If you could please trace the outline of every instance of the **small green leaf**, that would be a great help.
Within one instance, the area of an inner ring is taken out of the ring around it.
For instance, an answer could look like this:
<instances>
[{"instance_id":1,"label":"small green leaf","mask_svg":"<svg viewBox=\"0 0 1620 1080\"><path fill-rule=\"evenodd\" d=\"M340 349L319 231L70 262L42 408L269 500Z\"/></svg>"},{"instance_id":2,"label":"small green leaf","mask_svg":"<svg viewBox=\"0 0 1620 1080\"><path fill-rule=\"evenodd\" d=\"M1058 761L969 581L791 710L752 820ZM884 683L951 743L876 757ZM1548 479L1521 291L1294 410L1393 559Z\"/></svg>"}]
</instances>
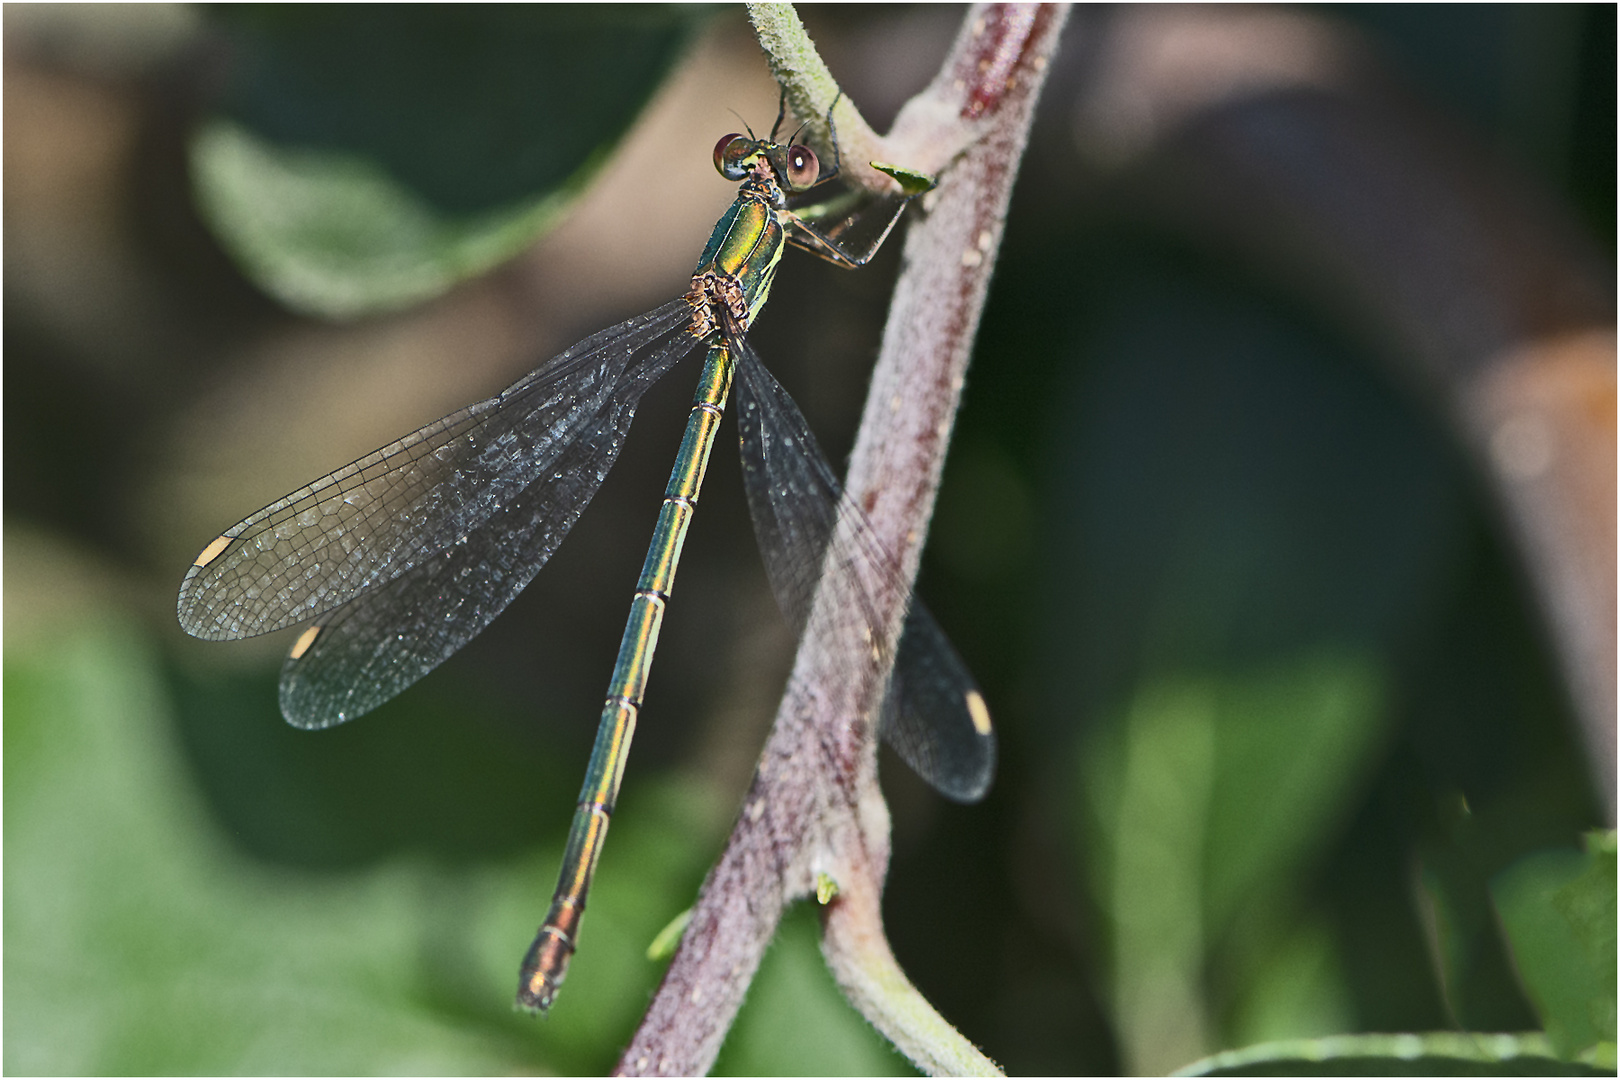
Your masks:
<instances>
[{"instance_id":1,"label":"small green leaf","mask_svg":"<svg viewBox=\"0 0 1620 1080\"><path fill-rule=\"evenodd\" d=\"M872 161L872 167L888 175L899 183L904 194L909 197L923 194L937 187L937 179L933 176L897 165Z\"/></svg>"},{"instance_id":2,"label":"small green leaf","mask_svg":"<svg viewBox=\"0 0 1620 1080\"><path fill-rule=\"evenodd\" d=\"M1616 1037L1616 862L1615 833L1588 833L1585 852L1544 851L1521 860L1492 880L1491 892L1522 981L1543 1022L1550 1043L1561 1056L1572 1057L1599 1044L1614 1044Z\"/></svg>"},{"instance_id":3,"label":"small green leaf","mask_svg":"<svg viewBox=\"0 0 1620 1080\"><path fill-rule=\"evenodd\" d=\"M824 872L818 872L816 878L816 895L818 904L825 906L838 896L840 890L836 880Z\"/></svg>"},{"instance_id":4,"label":"small green leaf","mask_svg":"<svg viewBox=\"0 0 1620 1080\"><path fill-rule=\"evenodd\" d=\"M687 908L675 916L656 936L646 949L646 957L651 962L658 962L668 959L673 955L681 940L692 917L692 908Z\"/></svg>"}]
</instances>

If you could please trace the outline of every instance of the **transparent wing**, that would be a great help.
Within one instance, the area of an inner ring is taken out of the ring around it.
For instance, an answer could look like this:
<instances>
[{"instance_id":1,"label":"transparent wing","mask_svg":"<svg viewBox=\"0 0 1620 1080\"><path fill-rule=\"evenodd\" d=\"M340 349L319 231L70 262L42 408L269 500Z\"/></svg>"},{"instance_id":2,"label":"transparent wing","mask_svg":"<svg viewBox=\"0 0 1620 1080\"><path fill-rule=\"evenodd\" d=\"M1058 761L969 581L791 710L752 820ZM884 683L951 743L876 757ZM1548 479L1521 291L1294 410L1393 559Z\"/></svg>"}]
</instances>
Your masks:
<instances>
[{"instance_id":1,"label":"transparent wing","mask_svg":"<svg viewBox=\"0 0 1620 1080\"><path fill-rule=\"evenodd\" d=\"M322 615L399 576L472 533L538 480L552 473L571 444L598 419L612 398L638 392L638 372L669 357L638 355L688 322L691 309L678 300L586 339L541 366L501 394L443 418L267 506L227 531L199 556L181 584L177 608L180 625L194 636L217 640L260 635Z\"/></svg>"},{"instance_id":2,"label":"transparent wing","mask_svg":"<svg viewBox=\"0 0 1620 1080\"><path fill-rule=\"evenodd\" d=\"M608 400L577 439L568 444L549 472L462 537L387 582L366 591L320 621L313 637L284 662L279 695L283 714L295 726L318 729L352 719L388 701L443 662L486 627L535 576L580 515L614 461L637 405L633 396ZM672 341L657 358L667 367L670 354L683 353L697 341Z\"/></svg>"},{"instance_id":3,"label":"transparent wing","mask_svg":"<svg viewBox=\"0 0 1620 1080\"><path fill-rule=\"evenodd\" d=\"M818 587L835 589L840 607L852 622L851 630L871 642L880 641L879 593L910 590L883 553L864 514L845 491L797 407L745 341L735 341L744 481L759 545L776 598L797 633L803 631ZM915 771L945 796L965 803L979 800L988 789L994 772L995 740L983 699L967 669L927 610L912 596L895 661L880 728L885 739ZM874 645L873 664L888 659ZM838 531L840 514L851 522Z\"/></svg>"},{"instance_id":4,"label":"transparent wing","mask_svg":"<svg viewBox=\"0 0 1620 1080\"><path fill-rule=\"evenodd\" d=\"M643 392L699 342L685 332L691 308L682 299L587 339L546 364L502 394L447 417L266 508L224 535L225 548L189 572L179 595L182 626L203 637L245 636L315 619L284 665L281 689L282 712L294 725L316 729L351 719L383 703L429 672L484 628L527 585L567 534L613 464ZM352 499L357 484L370 489L365 500Z\"/></svg>"}]
</instances>

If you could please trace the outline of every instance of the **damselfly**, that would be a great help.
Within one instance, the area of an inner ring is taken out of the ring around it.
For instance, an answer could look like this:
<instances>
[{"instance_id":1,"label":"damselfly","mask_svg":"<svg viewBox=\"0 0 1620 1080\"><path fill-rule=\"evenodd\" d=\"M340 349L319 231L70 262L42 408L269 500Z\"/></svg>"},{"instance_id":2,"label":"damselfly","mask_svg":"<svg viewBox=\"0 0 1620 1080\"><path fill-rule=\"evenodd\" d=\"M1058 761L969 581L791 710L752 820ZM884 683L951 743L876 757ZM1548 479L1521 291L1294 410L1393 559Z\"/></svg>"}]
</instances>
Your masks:
<instances>
[{"instance_id":1,"label":"damselfly","mask_svg":"<svg viewBox=\"0 0 1620 1080\"><path fill-rule=\"evenodd\" d=\"M743 475L756 532L774 594L796 630L802 631L818 589L831 589L850 632L873 644L863 661L879 672L895 662L881 717L882 733L908 763L948 798L975 801L989 787L995 741L985 704L964 666L926 610L913 600L894 657L884 656L875 590L907 588L840 483L793 401L762 364L745 333L764 305L786 243L850 268L866 263L905 208L901 200L867 250L853 255L789 207L788 199L836 176L839 159L825 176L809 146L776 142L782 115L768 138L729 133L713 149L718 172L741 185L734 203L715 226L685 296L588 338L548 361L502 393L437 421L261 509L207 545L179 588L178 613L183 629L203 639L235 639L308 623L283 665L280 686L281 711L298 728L325 728L374 710L433 669L483 629L529 582L565 536L611 468L644 391L700 343L707 355L624 633L550 910L523 962L518 1002L529 1009L548 1009L564 977L616 797L684 537L731 384L739 384Z\"/></svg>"}]
</instances>

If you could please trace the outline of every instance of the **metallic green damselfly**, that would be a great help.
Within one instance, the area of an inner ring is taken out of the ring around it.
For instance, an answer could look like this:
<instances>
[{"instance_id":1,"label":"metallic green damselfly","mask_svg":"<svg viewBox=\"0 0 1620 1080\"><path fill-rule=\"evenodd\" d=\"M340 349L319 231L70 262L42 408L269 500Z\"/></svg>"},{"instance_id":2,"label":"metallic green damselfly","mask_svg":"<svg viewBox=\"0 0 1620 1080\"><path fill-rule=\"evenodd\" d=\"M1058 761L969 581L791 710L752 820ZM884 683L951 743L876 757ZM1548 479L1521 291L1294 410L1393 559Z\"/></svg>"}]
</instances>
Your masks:
<instances>
[{"instance_id":1,"label":"metallic green damselfly","mask_svg":"<svg viewBox=\"0 0 1620 1080\"><path fill-rule=\"evenodd\" d=\"M714 161L722 177L741 182L735 202L716 225L684 296L577 343L498 395L441 419L261 509L207 545L179 588L178 615L185 631L210 640L242 638L307 623L282 668L279 702L289 723L314 730L352 719L395 697L473 638L533 579L581 513L613 463L643 392L700 343L707 355L624 633L549 913L523 961L518 1003L535 1011L548 1009L565 974L619 787L683 541L731 385L739 386L739 428L749 506L773 591L796 631L802 631L817 591L832 589L851 632L869 642L872 671L895 665L883 706L882 732L904 759L943 794L963 802L986 792L994 766L994 737L982 697L943 633L914 599L893 658L883 654L875 589L906 589L788 395L765 368L745 336L767 299L786 244L851 268L866 263L905 207L900 201L867 250L853 255L791 209L787 201L837 174L824 175L810 147L776 141L782 116L768 139L730 133L715 146Z\"/></svg>"}]
</instances>

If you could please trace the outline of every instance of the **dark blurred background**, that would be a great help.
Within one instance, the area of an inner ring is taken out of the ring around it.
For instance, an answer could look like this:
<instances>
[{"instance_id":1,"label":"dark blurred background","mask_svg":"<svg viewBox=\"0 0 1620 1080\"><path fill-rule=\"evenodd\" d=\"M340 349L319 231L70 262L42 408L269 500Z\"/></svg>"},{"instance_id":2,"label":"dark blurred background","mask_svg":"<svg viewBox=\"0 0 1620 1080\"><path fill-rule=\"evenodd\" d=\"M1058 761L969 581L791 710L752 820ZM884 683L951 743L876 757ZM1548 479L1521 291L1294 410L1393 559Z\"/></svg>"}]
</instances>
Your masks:
<instances>
[{"instance_id":1,"label":"dark blurred background","mask_svg":"<svg viewBox=\"0 0 1620 1080\"><path fill-rule=\"evenodd\" d=\"M724 131L769 127L777 95L739 9L577 14L543 28L472 8L452 28L382 8L323 29L184 6L7 6L5 13L5 1067L8 1072L606 1072L661 971L641 951L690 902L734 815L792 655L758 562L728 434L704 488L579 955L554 1015L540 1023L509 1011L517 963L549 894L624 616L692 387L679 373L649 395L615 472L544 573L483 636L401 698L355 723L317 734L288 728L275 705L283 636L230 646L189 641L174 624L174 589L198 549L258 506L434 417L495 391L573 340L676 296L732 189L712 173L708 150ZM1569 845L1611 817L1526 562L1421 340L1463 340L1477 325L1413 325L1358 284L1461 232L1489 251L1497 226L1543 257L1537 278L1565 284L1521 335L1613 328L1616 12L1613 5L1076 11L1048 83L1012 207L918 588L981 682L1001 730L1001 766L985 804L951 806L885 755L895 838L884 912L901 964L943 1013L1011 1073L1160 1073L1227 1046L1345 1031L1524 1030L1538 1026L1496 932L1485 883L1527 851ZM398 312L334 321L293 313L249 280L199 212L196 133L221 114L312 146L395 115L377 154L412 160L412 130L459 126L408 111L447 84L504 99L406 180L460 214L507 198L501 179L465 167L487 129L536 190L580 130L617 132L640 106L613 63L531 72L534 39L584 57L568 34L636 41L647 106L559 226L509 262ZM789 255L753 339L838 461L851 443L899 255L897 243L858 275ZM811 912L787 921L718 1064L732 1073L908 1072L838 996L815 951ZM802 12L833 73L879 131L932 75L957 30L961 8L855 6ZM414 75L351 117L328 105L400 54ZM1411 197L1432 230L1380 234L1378 212ZM311 41L290 91L271 45ZM1346 191L1378 195L1363 218L1334 217Z\"/></svg>"}]
</instances>

